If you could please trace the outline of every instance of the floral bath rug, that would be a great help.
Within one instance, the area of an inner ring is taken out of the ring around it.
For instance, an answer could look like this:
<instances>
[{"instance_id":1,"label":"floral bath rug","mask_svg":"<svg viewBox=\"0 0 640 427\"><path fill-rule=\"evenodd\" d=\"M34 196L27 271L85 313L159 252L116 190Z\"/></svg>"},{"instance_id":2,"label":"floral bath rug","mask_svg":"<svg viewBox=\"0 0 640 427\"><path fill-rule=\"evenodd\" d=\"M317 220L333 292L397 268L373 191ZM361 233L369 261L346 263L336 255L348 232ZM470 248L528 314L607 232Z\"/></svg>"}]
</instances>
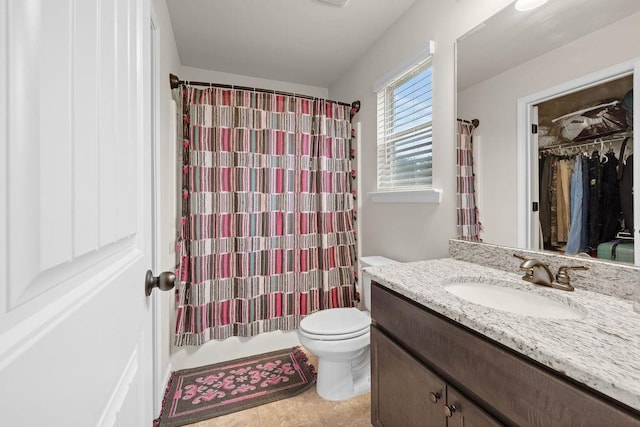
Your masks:
<instances>
[{"instance_id":1,"label":"floral bath rug","mask_svg":"<svg viewBox=\"0 0 640 427\"><path fill-rule=\"evenodd\" d=\"M154 422L154 426L165 427L182 426L294 396L306 390L314 384L316 379L315 369L308 361L304 352L298 347L292 348L196 368L177 371L173 373L166 390L160 417Z\"/></svg>"}]
</instances>

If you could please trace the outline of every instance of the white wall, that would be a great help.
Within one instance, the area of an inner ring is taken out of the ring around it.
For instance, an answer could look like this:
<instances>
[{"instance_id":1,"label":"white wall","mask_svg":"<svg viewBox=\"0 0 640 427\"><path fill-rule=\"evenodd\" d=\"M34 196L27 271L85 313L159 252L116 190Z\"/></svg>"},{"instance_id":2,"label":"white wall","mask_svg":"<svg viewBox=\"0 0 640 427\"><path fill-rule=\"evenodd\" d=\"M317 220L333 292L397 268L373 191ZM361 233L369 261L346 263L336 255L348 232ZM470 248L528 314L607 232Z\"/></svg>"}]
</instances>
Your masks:
<instances>
[{"instance_id":1,"label":"white wall","mask_svg":"<svg viewBox=\"0 0 640 427\"><path fill-rule=\"evenodd\" d=\"M210 82L222 84L243 86L248 87L281 91L323 98L328 98L328 89L319 87L266 79L203 69L192 67L182 66L179 76L181 80L192 81Z\"/></svg>"},{"instance_id":2,"label":"white wall","mask_svg":"<svg viewBox=\"0 0 640 427\"><path fill-rule=\"evenodd\" d=\"M329 97L351 100L360 99L362 108L355 120L362 122L362 168L359 172L364 193L376 190L376 97L372 90L373 82L426 46L430 39L436 42L436 52L433 59L434 94L433 123L433 187L443 189L442 203L438 204L372 204L364 194L360 196L363 204L359 219L362 223L362 255L383 255L403 261L407 261L443 257L447 255L448 239L456 236L455 141L455 110L454 43L457 38L488 18L510 2L509 0L465 0L451 1L417 0L415 4L371 47L343 77L329 87Z\"/></svg>"},{"instance_id":3,"label":"white wall","mask_svg":"<svg viewBox=\"0 0 640 427\"><path fill-rule=\"evenodd\" d=\"M516 107L518 99L577 78L632 59L640 57L640 12L573 42L467 89L458 95L458 113L459 117L476 118L480 119L480 126L475 133L479 138L481 146L478 161L481 166L477 173L480 177L479 191L482 195L479 208L484 230L483 237L485 241L510 246L517 246L517 213L516 209L517 185L516 151L517 127Z\"/></svg>"}]
</instances>

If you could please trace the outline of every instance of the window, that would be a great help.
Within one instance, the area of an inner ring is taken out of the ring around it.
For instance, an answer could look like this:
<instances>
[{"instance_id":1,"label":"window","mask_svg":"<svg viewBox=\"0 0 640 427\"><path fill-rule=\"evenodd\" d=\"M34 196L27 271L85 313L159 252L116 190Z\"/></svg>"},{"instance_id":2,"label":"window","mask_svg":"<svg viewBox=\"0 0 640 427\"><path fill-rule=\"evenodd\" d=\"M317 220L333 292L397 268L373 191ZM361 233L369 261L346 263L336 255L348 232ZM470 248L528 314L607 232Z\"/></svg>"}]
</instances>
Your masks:
<instances>
[{"instance_id":1,"label":"window","mask_svg":"<svg viewBox=\"0 0 640 427\"><path fill-rule=\"evenodd\" d=\"M424 60L377 89L377 185L379 191L426 189L431 187L432 181L432 77L431 56Z\"/></svg>"}]
</instances>

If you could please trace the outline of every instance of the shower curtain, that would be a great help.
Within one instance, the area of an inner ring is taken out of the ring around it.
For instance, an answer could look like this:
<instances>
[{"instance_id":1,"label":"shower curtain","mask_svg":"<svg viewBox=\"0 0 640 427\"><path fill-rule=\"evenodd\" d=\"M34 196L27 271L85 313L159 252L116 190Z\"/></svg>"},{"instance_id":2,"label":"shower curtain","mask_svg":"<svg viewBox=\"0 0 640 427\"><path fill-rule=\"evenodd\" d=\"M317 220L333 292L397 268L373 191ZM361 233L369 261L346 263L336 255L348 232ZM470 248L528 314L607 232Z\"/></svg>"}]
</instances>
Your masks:
<instances>
[{"instance_id":1,"label":"shower curtain","mask_svg":"<svg viewBox=\"0 0 640 427\"><path fill-rule=\"evenodd\" d=\"M354 302L356 253L352 187L350 107L324 100L228 88L181 86L182 133L182 213L177 247L178 257L176 300L176 345L199 345L212 339L220 340L233 336L249 337L263 332L295 329L304 316L321 309L352 306Z\"/></svg>"},{"instance_id":2,"label":"shower curtain","mask_svg":"<svg viewBox=\"0 0 640 427\"><path fill-rule=\"evenodd\" d=\"M459 239L474 241L479 241L481 228L479 221L478 211L476 203L475 184L475 176L473 170L473 154L472 137L474 125L458 120L456 155L457 159L457 234Z\"/></svg>"}]
</instances>

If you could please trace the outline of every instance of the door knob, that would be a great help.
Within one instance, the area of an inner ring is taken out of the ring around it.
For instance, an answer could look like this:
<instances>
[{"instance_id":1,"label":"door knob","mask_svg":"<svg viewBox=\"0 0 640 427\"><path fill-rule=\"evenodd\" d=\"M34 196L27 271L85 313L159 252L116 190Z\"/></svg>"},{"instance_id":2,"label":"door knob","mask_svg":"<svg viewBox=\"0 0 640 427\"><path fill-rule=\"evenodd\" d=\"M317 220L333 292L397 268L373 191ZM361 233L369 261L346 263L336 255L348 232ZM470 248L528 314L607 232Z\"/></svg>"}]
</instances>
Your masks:
<instances>
[{"instance_id":1,"label":"door knob","mask_svg":"<svg viewBox=\"0 0 640 427\"><path fill-rule=\"evenodd\" d=\"M170 272L163 272L158 276L154 276L151 270L146 271L145 284L145 292L146 296L150 296L153 289L156 287L163 291L171 290L174 286L176 277L174 273Z\"/></svg>"},{"instance_id":2,"label":"door knob","mask_svg":"<svg viewBox=\"0 0 640 427\"><path fill-rule=\"evenodd\" d=\"M440 393L432 392L429 393L429 398L432 403L437 403L440 398Z\"/></svg>"}]
</instances>

